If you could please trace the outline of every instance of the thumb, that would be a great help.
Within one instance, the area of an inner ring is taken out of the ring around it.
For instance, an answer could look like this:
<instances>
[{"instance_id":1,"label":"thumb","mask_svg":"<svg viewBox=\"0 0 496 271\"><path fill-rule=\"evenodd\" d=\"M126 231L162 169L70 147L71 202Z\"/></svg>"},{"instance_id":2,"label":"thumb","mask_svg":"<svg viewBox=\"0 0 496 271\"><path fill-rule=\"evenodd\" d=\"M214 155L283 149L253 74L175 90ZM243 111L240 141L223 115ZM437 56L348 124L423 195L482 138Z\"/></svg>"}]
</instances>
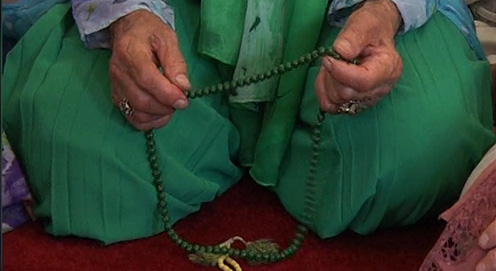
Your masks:
<instances>
[{"instance_id":1,"label":"thumb","mask_svg":"<svg viewBox=\"0 0 496 271\"><path fill-rule=\"evenodd\" d=\"M343 28L334 42L333 47L335 51L345 59L352 59L358 57L369 42L368 36L370 32L368 23L364 20L352 20L355 18L350 18L347 23L345 27Z\"/></svg>"},{"instance_id":2,"label":"thumb","mask_svg":"<svg viewBox=\"0 0 496 271\"><path fill-rule=\"evenodd\" d=\"M156 36L153 37L151 43L152 47L156 54L165 75L169 80L171 82L184 91L188 90L192 87L187 77L187 69L186 64L182 55L179 48L177 38L175 34L170 30L172 33L165 35L160 38Z\"/></svg>"}]
</instances>

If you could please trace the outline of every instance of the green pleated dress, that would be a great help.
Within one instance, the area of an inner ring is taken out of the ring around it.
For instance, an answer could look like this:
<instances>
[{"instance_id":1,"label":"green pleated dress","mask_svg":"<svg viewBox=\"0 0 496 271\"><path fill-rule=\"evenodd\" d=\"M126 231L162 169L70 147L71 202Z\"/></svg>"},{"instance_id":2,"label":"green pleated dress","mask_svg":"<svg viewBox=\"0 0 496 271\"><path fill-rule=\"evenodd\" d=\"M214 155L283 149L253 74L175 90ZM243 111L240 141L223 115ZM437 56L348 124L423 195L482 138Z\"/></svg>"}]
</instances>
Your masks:
<instances>
[{"instance_id":1,"label":"green pleated dress","mask_svg":"<svg viewBox=\"0 0 496 271\"><path fill-rule=\"evenodd\" d=\"M319 62L300 72L303 77L297 94L289 103L287 93L279 96L262 115L264 124L258 140L247 140L242 111L236 109L236 125L231 121L229 104L225 97L215 96L192 100L188 109L176 113L168 125L156 131L157 148L163 168L163 178L173 222L199 209L202 203L211 201L241 178L243 171L239 165L240 149L251 150L250 173L258 183L275 191L291 215L309 226L322 237L331 237L348 228L360 233L368 233L380 227L411 224L426 215L433 214L455 200L466 178L483 154L493 143L489 65L477 59L459 31L442 15L436 14L424 27L397 38L397 46L404 63L403 75L393 91L374 107L356 116L328 116L323 127L321 159L319 163L317 188L311 191L305 186L310 156L310 133L318 108L313 91L313 82L319 68ZM68 5L59 5L50 10L26 35L8 56L3 79L2 102L4 128L26 171L36 203L35 214L46 223L47 231L57 236L74 235L92 238L108 243L150 236L162 230L152 178L146 157L144 134L131 128L111 102L108 72L109 50L86 50L81 42ZM177 1L176 14L176 25L182 51L188 65L188 74L193 85L199 87L210 85L226 79L225 67L215 60L198 54L200 12L199 1ZM339 31L324 25L313 47L330 44Z\"/></svg>"}]
</instances>

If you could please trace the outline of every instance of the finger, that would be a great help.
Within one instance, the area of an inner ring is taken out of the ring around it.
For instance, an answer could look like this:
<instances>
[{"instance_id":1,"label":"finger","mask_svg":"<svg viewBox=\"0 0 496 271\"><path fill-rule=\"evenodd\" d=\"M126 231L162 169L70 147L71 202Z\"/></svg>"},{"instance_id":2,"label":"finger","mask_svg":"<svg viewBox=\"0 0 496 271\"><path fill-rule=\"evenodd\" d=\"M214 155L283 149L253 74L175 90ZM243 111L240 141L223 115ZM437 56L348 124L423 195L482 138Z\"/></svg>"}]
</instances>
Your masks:
<instances>
[{"instance_id":1,"label":"finger","mask_svg":"<svg viewBox=\"0 0 496 271\"><path fill-rule=\"evenodd\" d=\"M326 94L326 89L324 83L324 77L325 69L321 68L318 74L314 84L314 88L317 99L318 100L320 109L327 112L334 112L335 108L334 107L328 99L327 95Z\"/></svg>"},{"instance_id":2,"label":"finger","mask_svg":"<svg viewBox=\"0 0 496 271\"><path fill-rule=\"evenodd\" d=\"M350 87L360 92L366 92L380 85L394 81L396 81L398 76L393 72L393 68L391 66L397 64L387 63L377 56L373 56L366 59L366 61L358 65L349 64L345 62L336 60L330 57L326 57L329 61L324 66L333 78L342 84Z\"/></svg>"},{"instance_id":3,"label":"finger","mask_svg":"<svg viewBox=\"0 0 496 271\"><path fill-rule=\"evenodd\" d=\"M476 267L476 271L496 271L496 249L489 251L483 259L478 263Z\"/></svg>"},{"instance_id":4,"label":"finger","mask_svg":"<svg viewBox=\"0 0 496 271\"><path fill-rule=\"evenodd\" d=\"M158 115L164 115L169 114L173 112L173 108L162 104L158 102L155 98L146 92L141 89L130 77L126 76L123 72L119 71L118 72L114 71L114 75L111 75L112 83L112 95L116 97L114 104L118 106L118 103L124 99L128 100L135 111L141 111L149 114Z\"/></svg>"},{"instance_id":5,"label":"finger","mask_svg":"<svg viewBox=\"0 0 496 271\"><path fill-rule=\"evenodd\" d=\"M143 131L147 131L152 129L156 129L160 128L165 125L169 122L172 115L168 115L156 120L146 123L139 123L132 119L128 119L128 120L132 126L133 126L137 129Z\"/></svg>"},{"instance_id":6,"label":"finger","mask_svg":"<svg viewBox=\"0 0 496 271\"><path fill-rule=\"evenodd\" d=\"M481 235L479 239L479 246L484 249L491 249L496 247L496 219L495 221L491 223Z\"/></svg>"},{"instance_id":7,"label":"finger","mask_svg":"<svg viewBox=\"0 0 496 271\"><path fill-rule=\"evenodd\" d=\"M183 91L169 81L166 77L161 74L154 64L151 57L142 52L137 52L132 64L133 70L131 74L139 87L147 92L156 99L163 105L170 106L176 109L185 109L188 103Z\"/></svg>"},{"instance_id":8,"label":"finger","mask_svg":"<svg viewBox=\"0 0 496 271\"><path fill-rule=\"evenodd\" d=\"M176 34L170 29L166 29L165 31L170 31L169 35L153 35L151 38L151 45L158 59L166 77L173 83L184 91L188 90L192 87L187 77L187 67L179 48Z\"/></svg>"},{"instance_id":9,"label":"finger","mask_svg":"<svg viewBox=\"0 0 496 271\"><path fill-rule=\"evenodd\" d=\"M333 44L333 49L345 59L352 59L358 57L364 48L370 43L369 36L373 31L368 31L371 26L366 20L357 20L353 17L350 17L344 28L341 30Z\"/></svg>"},{"instance_id":10,"label":"finger","mask_svg":"<svg viewBox=\"0 0 496 271\"><path fill-rule=\"evenodd\" d=\"M170 113L165 115L155 115L149 114L142 112L137 111L133 111L133 113L132 115L127 117L130 121L137 123L145 124L153 122L163 118L166 116L171 115L173 112Z\"/></svg>"}]
</instances>

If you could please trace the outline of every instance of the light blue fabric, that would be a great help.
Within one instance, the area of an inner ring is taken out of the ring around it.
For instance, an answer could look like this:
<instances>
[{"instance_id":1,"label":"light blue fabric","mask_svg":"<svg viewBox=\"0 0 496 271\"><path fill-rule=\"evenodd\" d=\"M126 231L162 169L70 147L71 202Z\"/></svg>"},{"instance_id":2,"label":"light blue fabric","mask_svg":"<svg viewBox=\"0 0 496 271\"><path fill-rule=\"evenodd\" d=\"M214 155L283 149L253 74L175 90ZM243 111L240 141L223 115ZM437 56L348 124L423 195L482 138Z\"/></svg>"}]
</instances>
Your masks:
<instances>
[{"instance_id":1,"label":"light blue fabric","mask_svg":"<svg viewBox=\"0 0 496 271\"><path fill-rule=\"evenodd\" d=\"M431 16L437 11L441 13L454 23L463 34L471 47L475 52L479 59L485 59L485 54L477 38L472 16L465 3L461 0L391 0L397 7L402 16L403 24L399 32L404 33L412 29L418 28L424 25ZM338 26L343 26L347 17L340 14L340 11L351 8L364 0L336 0L331 3L328 14L328 18L331 25Z\"/></svg>"},{"instance_id":2,"label":"light blue fabric","mask_svg":"<svg viewBox=\"0 0 496 271\"><path fill-rule=\"evenodd\" d=\"M109 48L109 37L107 28L111 23L135 10L144 9L151 11L162 19L165 23L174 28L174 11L165 1L159 0L72 0L73 12L82 39L87 48ZM403 23L400 34L422 26L437 10L453 22L463 34L472 48L481 60L486 56L477 38L472 17L465 3L461 0L391 0L396 4L403 18ZM2 9L3 14L2 20L4 35L11 37L18 38L48 9L53 5L68 0L21 0L14 4L3 4ZM332 25L341 26L345 23L347 16L343 16L341 11L349 10L364 0L334 0L330 5L328 16L329 21Z\"/></svg>"},{"instance_id":3,"label":"light blue fabric","mask_svg":"<svg viewBox=\"0 0 496 271\"><path fill-rule=\"evenodd\" d=\"M73 15L77 24L81 37L86 47L91 48L109 48L110 42L108 27L111 23L132 12L140 9L144 9L152 12L161 18L163 22L174 28L174 13L172 7L167 5L166 1L158 0L72 0Z\"/></svg>"},{"instance_id":4,"label":"light blue fabric","mask_svg":"<svg viewBox=\"0 0 496 271\"><path fill-rule=\"evenodd\" d=\"M19 39L46 11L56 4L68 1L69 0L21 0L10 4L2 4L2 17L3 35L10 38Z\"/></svg>"}]
</instances>

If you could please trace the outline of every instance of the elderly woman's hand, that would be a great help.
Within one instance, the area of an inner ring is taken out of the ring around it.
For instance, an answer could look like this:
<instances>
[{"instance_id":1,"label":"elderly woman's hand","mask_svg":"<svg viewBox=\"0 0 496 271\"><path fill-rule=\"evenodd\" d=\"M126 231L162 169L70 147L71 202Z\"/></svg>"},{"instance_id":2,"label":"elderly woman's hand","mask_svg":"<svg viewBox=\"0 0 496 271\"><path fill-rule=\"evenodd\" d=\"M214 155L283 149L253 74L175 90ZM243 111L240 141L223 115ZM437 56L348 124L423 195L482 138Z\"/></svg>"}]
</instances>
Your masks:
<instances>
[{"instance_id":1,"label":"elderly woman's hand","mask_svg":"<svg viewBox=\"0 0 496 271\"><path fill-rule=\"evenodd\" d=\"M490 250L486 255L484 259L476 266L476 271L496 271L496 220L490 224L488 228L484 231L479 240L479 246L484 249Z\"/></svg>"},{"instance_id":2,"label":"elderly woman's hand","mask_svg":"<svg viewBox=\"0 0 496 271\"><path fill-rule=\"evenodd\" d=\"M123 101L127 100L132 109L132 114L126 116L127 120L136 128L140 130L147 130L161 127L167 123L175 109L185 109L188 103L184 93L191 87L186 75L186 65L179 49L175 32L153 14L144 10L138 10L118 20L110 26L112 46L112 56L110 62L110 75L112 86L112 101L118 107ZM159 71L160 66L163 70L163 74Z\"/></svg>"},{"instance_id":3,"label":"elderly woman's hand","mask_svg":"<svg viewBox=\"0 0 496 271\"><path fill-rule=\"evenodd\" d=\"M321 110L332 113L340 113L340 106L351 101L358 101L366 107L372 106L388 93L401 75L402 65L401 59L394 46L394 37L401 21L401 17L395 5L389 0L368 0L358 9L352 13L333 45L334 50L346 59L359 58L359 65L354 65L325 56L322 61L322 67L315 82L315 89Z\"/></svg>"}]
</instances>

